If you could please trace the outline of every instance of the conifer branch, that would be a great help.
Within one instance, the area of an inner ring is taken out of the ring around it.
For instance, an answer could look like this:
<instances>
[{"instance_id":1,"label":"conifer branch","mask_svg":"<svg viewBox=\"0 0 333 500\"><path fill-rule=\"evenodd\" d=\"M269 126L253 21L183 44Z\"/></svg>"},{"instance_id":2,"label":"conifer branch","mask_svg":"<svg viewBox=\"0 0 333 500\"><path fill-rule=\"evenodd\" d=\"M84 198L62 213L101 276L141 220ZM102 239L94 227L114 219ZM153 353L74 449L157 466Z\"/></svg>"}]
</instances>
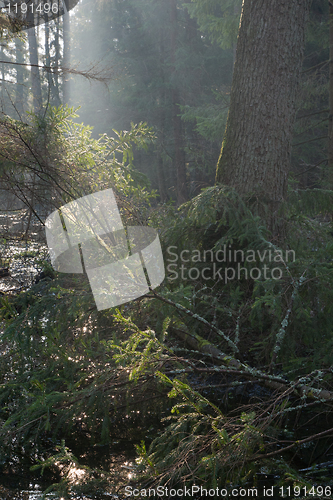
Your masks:
<instances>
[{"instance_id":1,"label":"conifer branch","mask_svg":"<svg viewBox=\"0 0 333 500\"><path fill-rule=\"evenodd\" d=\"M197 314L179 304L172 301L156 293L151 287L150 290L153 293L154 297L147 295L144 297L149 298L156 298L174 307L180 311L192 317L198 321L206 325L207 326L226 341L235 353L239 353L239 350L235 343L226 335L219 329Z\"/></svg>"}]
</instances>

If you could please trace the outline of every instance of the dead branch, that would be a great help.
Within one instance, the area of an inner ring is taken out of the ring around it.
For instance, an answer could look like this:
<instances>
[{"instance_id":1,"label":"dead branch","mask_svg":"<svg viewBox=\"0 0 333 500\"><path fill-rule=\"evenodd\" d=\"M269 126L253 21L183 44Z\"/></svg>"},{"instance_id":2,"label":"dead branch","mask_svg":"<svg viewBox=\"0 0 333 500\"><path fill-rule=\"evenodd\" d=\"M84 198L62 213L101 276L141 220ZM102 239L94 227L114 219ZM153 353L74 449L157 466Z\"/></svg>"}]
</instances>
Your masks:
<instances>
[{"instance_id":1,"label":"dead branch","mask_svg":"<svg viewBox=\"0 0 333 500\"><path fill-rule=\"evenodd\" d=\"M24 63L20 63L12 61L5 60L0 60L0 64L6 64L22 66L27 67L36 67L46 71L50 73L55 74L59 76L63 76L67 74L81 76L89 80L97 81L101 83L106 84L110 81L116 78L114 73L109 73L109 75L105 69L98 69L97 65L92 66L85 70L78 70L78 69L59 66L49 66L37 64Z\"/></svg>"},{"instance_id":2,"label":"dead branch","mask_svg":"<svg viewBox=\"0 0 333 500\"><path fill-rule=\"evenodd\" d=\"M253 368L231 356L224 353L212 344L198 335L189 333L172 327L170 331L194 349L198 351L209 355L217 365L222 364L228 367L230 374L234 374L241 375L247 378L253 378L264 383L264 385L273 389L280 391L284 391L289 388L300 396L312 399L327 401L333 400L333 392L323 389L317 389L303 383L304 377L293 382L286 380L281 377L267 374L258 369ZM145 298L155 298L172 305L183 312L185 308L161 296L154 291L154 295L146 295Z\"/></svg>"}]
</instances>

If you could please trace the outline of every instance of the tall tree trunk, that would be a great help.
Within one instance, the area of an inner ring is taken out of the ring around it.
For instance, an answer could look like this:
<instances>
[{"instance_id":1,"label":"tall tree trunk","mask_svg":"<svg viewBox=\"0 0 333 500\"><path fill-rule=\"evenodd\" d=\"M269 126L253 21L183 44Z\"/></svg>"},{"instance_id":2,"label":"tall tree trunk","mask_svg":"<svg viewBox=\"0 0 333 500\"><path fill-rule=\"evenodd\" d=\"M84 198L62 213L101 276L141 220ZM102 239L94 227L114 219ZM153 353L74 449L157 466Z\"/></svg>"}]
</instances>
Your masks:
<instances>
[{"instance_id":1,"label":"tall tree trunk","mask_svg":"<svg viewBox=\"0 0 333 500\"><path fill-rule=\"evenodd\" d=\"M328 167L329 187L333 190L333 3L329 0L329 45L330 43L329 52L329 114L328 137Z\"/></svg>"},{"instance_id":2,"label":"tall tree trunk","mask_svg":"<svg viewBox=\"0 0 333 500\"><path fill-rule=\"evenodd\" d=\"M54 62L54 66L55 68L59 69L61 56L60 53L60 25L59 18L55 21L56 25L55 27L54 44L55 51ZM61 102L59 88L59 81L58 72L56 71L54 75L54 86L55 100L55 104L56 106L60 106Z\"/></svg>"},{"instance_id":3,"label":"tall tree trunk","mask_svg":"<svg viewBox=\"0 0 333 500\"><path fill-rule=\"evenodd\" d=\"M33 106L35 114L39 114L42 108L42 96L40 75L38 65L38 55L37 40L35 31L34 27L28 29L29 55L31 67L31 80L33 100Z\"/></svg>"},{"instance_id":4,"label":"tall tree trunk","mask_svg":"<svg viewBox=\"0 0 333 500\"><path fill-rule=\"evenodd\" d=\"M157 169L158 167L158 183L159 189L160 199L162 203L166 202L168 198L167 194L164 167L163 152L164 154L165 128L165 92L163 84L160 92L159 115L159 129L157 150L158 160Z\"/></svg>"},{"instance_id":5,"label":"tall tree trunk","mask_svg":"<svg viewBox=\"0 0 333 500\"><path fill-rule=\"evenodd\" d=\"M171 0L171 52L172 68L171 70L173 83L172 96L172 116L174 139L174 159L176 168L177 182L177 204L179 205L187 201L188 197L187 188L185 155L184 146L184 135L183 124L181 120L179 107L180 101L180 94L176 78L176 61L177 39L178 32L177 15L177 0Z\"/></svg>"},{"instance_id":6,"label":"tall tree trunk","mask_svg":"<svg viewBox=\"0 0 333 500\"><path fill-rule=\"evenodd\" d=\"M278 208L286 193L288 172L290 167L292 134L295 117L295 101L303 54L306 22L311 0L244 0L243 4L233 77L230 107L221 153L217 167L216 181L234 187L240 194L251 193L259 195L262 202L269 205L270 218L269 225L273 224Z\"/></svg>"},{"instance_id":7,"label":"tall tree trunk","mask_svg":"<svg viewBox=\"0 0 333 500\"><path fill-rule=\"evenodd\" d=\"M51 100L52 105L59 106L60 104L56 89L54 83L53 76L51 71L47 71L46 75L48 84L48 100ZM45 63L47 67L51 67L50 44L50 28L48 23L46 22L44 27L45 33Z\"/></svg>"},{"instance_id":8,"label":"tall tree trunk","mask_svg":"<svg viewBox=\"0 0 333 500\"><path fill-rule=\"evenodd\" d=\"M17 62L16 70L16 75L15 98L15 107L18 113L21 118L23 117L24 109L24 69L22 65L20 65L24 63L24 42L16 36L15 41L16 64Z\"/></svg>"},{"instance_id":9,"label":"tall tree trunk","mask_svg":"<svg viewBox=\"0 0 333 500\"><path fill-rule=\"evenodd\" d=\"M63 16L63 68L70 68L70 21L69 12L65 12ZM65 72L63 82L63 104L69 104L70 94L70 74Z\"/></svg>"},{"instance_id":10,"label":"tall tree trunk","mask_svg":"<svg viewBox=\"0 0 333 500\"><path fill-rule=\"evenodd\" d=\"M168 198L165 176L163 155L164 153L165 129L166 123L166 116L165 109L166 111L165 68L166 61L165 52L165 30L162 26L159 36L159 50L160 58L159 56L160 79L161 83L158 98L158 115L159 129L157 149L158 161L157 167L158 169L158 182L160 199L162 203L166 202Z\"/></svg>"},{"instance_id":11,"label":"tall tree trunk","mask_svg":"<svg viewBox=\"0 0 333 500\"><path fill-rule=\"evenodd\" d=\"M2 109L5 109L5 67L3 62L1 65L1 103ZM2 43L0 41L0 56L2 61L4 61L6 58L4 52Z\"/></svg>"}]
</instances>

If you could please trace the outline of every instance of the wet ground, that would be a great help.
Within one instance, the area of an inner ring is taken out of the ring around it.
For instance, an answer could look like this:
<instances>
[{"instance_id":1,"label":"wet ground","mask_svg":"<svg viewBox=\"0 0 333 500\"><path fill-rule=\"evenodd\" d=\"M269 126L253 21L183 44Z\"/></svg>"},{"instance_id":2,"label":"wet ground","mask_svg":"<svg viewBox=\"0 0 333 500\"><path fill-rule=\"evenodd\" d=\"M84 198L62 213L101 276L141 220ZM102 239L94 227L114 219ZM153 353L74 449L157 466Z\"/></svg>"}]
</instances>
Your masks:
<instances>
[{"instance_id":1,"label":"wet ground","mask_svg":"<svg viewBox=\"0 0 333 500\"><path fill-rule=\"evenodd\" d=\"M115 480L103 490L92 487L84 493L76 494L74 493L70 495L71 500L103 500L107 499L122 500L127 497L123 494L125 485L133 484L133 480L135 475L135 465L133 449L121 452L110 453L109 468L105 473L111 475ZM60 478L52 478L47 474L45 475L49 477L42 477L40 473L25 471L22 475L12 474L0 474L0 500L42 500L44 491L54 482L59 482ZM75 486L76 482L84 477L85 471L83 468L77 468L73 465L69 478L71 485ZM48 493L45 498L50 499L55 498L62 499L61 495L54 493Z\"/></svg>"},{"instance_id":2,"label":"wet ground","mask_svg":"<svg viewBox=\"0 0 333 500\"><path fill-rule=\"evenodd\" d=\"M8 211L0 212L0 268L9 268L9 276L0 277L0 292L5 293L16 293L22 290L30 287L37 275L42 270L42 265L41 261L48 258L48 251L45 243L44 228L35 215L30 216L27 210L23 209L11 212Z\"/></svg>"},{"instance_id":3,"label":"wet ground","mask_svg":"<svg viewBox=\"0 0 333 500\"><path fill-rule=\"evenodd\" d=\"M43 266L42 261L48 258L48 254L46 246L42 243L0 239L0 268L9 268L9 276L4 276L0 277L0 292L5 293L14 294L30 287L35 280L37 275L41 272Z\"/></svg>"}]
</instances>

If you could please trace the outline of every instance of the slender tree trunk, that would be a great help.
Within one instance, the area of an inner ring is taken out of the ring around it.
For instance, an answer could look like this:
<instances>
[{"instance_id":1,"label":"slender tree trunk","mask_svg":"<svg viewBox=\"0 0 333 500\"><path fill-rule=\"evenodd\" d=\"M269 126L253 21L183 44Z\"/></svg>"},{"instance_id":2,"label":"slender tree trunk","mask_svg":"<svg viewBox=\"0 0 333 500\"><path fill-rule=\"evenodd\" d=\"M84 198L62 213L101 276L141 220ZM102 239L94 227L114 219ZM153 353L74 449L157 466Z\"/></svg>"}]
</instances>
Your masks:
<instances>
[{"instance_id":1,"label":"slender tree trunk","mask_svg":"<svg viewBox=\"0 0 333 500\"><path fill-rule=\"evenodd\" d=\"M58 17L56 21L54 45L55 51L54 62L54 66L59 69L60 61L60 26L59 19ZM59 73L55 72L54 77L54 84L55 102L56 106L60 106L61 102L59 88L59 79L58 74Z\"/></svg>"},{"instance_id":2,"label":"slender tree trunk","mask_svg":"<svg viewBox=\"0 0 333 500\"><path fill-rule=\"evenodd\" d=\"M49 71L46 73L48 85L48 100L50 100L53 105L59 106L60 104L59 100L57 99L57 95L53 79L53 74ZM44 31L45 29L45 63L47 67L51 67L50 44L50 30L49 25L46 21Z\"/></svg>"},{"instance_id":3,"label":"slender tree trunk","mask_svg":"<svg viewBox=\"0 0 333 500\"><path fill-rule=\"evenodd\" d=\"M183 124L181 120L179 107L180 101L180 94L176 80L176 61L177 39L178 32L177 15L177 0L171 0L171 48L172 70L171 69L173 83L172 96L172 116L174 139L174 159L176 168L177 182L177 204L179 205L187 201L188 197L187 188L185 151L184 150L184 135Z\"/></svg>"},{"instance_id":4,"label":"slender tree trunk","mask_svg":"<svg viewBox=\"0 0 333 500\"><path fill-rule=\"evenodd\" d=\"M49 47L49 43L50 31L48 23L46 21L44 31L45 29L45 42L44 46L45 56L45 62L46 66L50 67L51 65L50 52ZM52 89L53 85L52 76L51 72L47 72L48 89L48 93L49 99L52 95Z\"/></svg>"},{"instance_id":5,"label":"slender tree trunk","mask_svg":"<svg viewBox=\"0 0 333 500\"><path fill-rule=\"evenodd\" d=\"M164 164L162 152L163 146L164 133L159 139L160 141L158 147L158 183L159 187L160 201L163 203L167 201L166 185L164 169Z\"/></svg>"},{"instance_id":6,"label":"slender tree trunk","mask_svg":"<svg viewBox=\"0 0 333 500\"><path fill-rule=\"evenodd\" d=\"M311 0L244 0L243 4L233 77L230 107L222 149L217 168L216 181L232 186L241 194L253 193L257 195L261 202L269 206L270 217L269 226L273 225L280 203L286 195L288 170L290 166L292 134L295 116L295 101L303 54L306 22Z\"/></svg>"},{"instance_id":7,"label":"slender tree trunk","mask_svg":"<svg viewBox=\"0 0 333 500\"><path fill-rule=\"evenodd\" d=\"M66 12L63 16L63 68L70 68L70 21L69 12ZM65 72L63 82L63 104L69 104L70 94L70 75Z\"/></svg>"},{"instance_id":8,"label":"slender tree trunk","mask_svg":"<svg viewBox=\"0 0 333 500\"><path fill-rule=\"evenodd\" d=\"M38 55L37 40L35 31L35 27L28 29L29 54L31 67L31 80L33 100L33 106L35 114L39 114L42 108L42 95L40 75L38 65Z\"/></svg>"},{"instance_id":9,"label":"slender tree trunk","mask_svg":"<svg viewBox=\"0 0 333 500\"><path fill-rule=\"evenodd\" d=\"M329 115L328 138L328 173L329 187L333 190L333 3L329 0L329 42L330 46L329 51Z\"/></svg>"},{"instance_id":10,"label":"slender tree trunk","mask_svg":"<svg viewBox=\"0 0 333 500\"><path fill-rule=\"evenodd\" d=\"M160 199L162 203L166 202L167 198L166 182L165 178L163 154L165 134L165 130L166 118L165 114L166 104L165 77L165 65L166 61L165 54L165 31L162 27L160 31L159 40L159 52L160 56L159 61L161 83L158 100L158 113L159 129L157 150L158 160L158 180Z\"/></svg>"},{"instance_id":11,"label":"slender tree trunk","mask_svg":"<svg viewBox=\"0 0 333 500\"><path fill-rule=\"evenodd\" d=\"M23 117L24 109L24 68L20 64L24 64L24 42L16 36L15 41L15 45L16 61L18 64L16 67L16 75L15 98L15 107L18 113L21 118Z\"/></svg>"},{"instance_id":12,"label":"slender tree trunk","mask_svg":"<svg viewBox=\"0 0 333 500\"><path fill-rule=\"evenodd\" d=\"M1 103L2 109L6 109L4 108L5 104L5 97L4 99L5 93L5 67L3 62L1 65ZM0 54L1 60L5 60L5 56L2 43L0 43Z\"/></svg>"},{"instance_id":13,"label":"slender tree trunk","mask_svg":"<svg viewBox=\"0 0 333 500\"><path fill-rule=\"evenodd\" d=\"M163 85L160 96L159 122L159 126L160 130L158 136L158 144L157 148L158 162L158 180L160 199L162 203L166 202L168 197L167 194L164 167L163 152L165 136L165 93Z\"/></svg>"},{"instance_id":14,"label":"slender tree trunk","mask_svg":"<svg viewBox=\"0 0 333 500\"><path fill-rule=\"evenodd\" d=\"M180 205L188 200L187 188L186 169L185 159L184 142L184 138L183 125L181 119L179 115L180 111L179 106L179 90L174 89L172 93L172 102L173 124L174 137L175 155L175 161L177 176L177 204Z\"/></svg>"}]
</instances>

